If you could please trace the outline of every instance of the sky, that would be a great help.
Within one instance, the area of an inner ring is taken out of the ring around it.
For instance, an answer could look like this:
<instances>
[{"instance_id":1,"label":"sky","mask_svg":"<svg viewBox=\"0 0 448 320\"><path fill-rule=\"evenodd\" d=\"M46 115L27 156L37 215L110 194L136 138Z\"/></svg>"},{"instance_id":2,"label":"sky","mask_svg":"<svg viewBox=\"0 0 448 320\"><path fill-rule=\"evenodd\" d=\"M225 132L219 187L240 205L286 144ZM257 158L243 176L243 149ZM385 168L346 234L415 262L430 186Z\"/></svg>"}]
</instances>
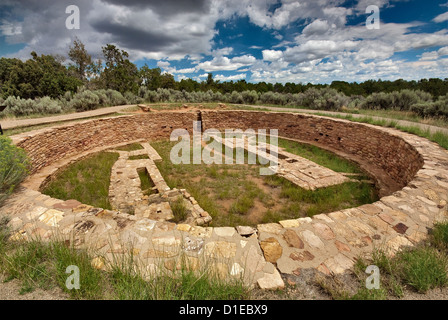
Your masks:
<instances>
[{"instance_id":1,"label":"sky","mask_svg":"<svg viewBox=\"0 0 448 320\"><path fill-rule=\"evenodd\" d=\"M448 0L194 0L24 0L20 1L0 0L0 57L30 59L30 53L67 55L68 49L76 37L84 43L89 53L96 59L101 57L101 47L110 43L128 52L131 61L140 67L146 64L151 68L160 67L162 71L173 74L177 80L189 78L203 82L211 72L215 81L235 81L283 83L330 83L334 81L360 82L371 79L394 80L398 79L417 80L424 78L448 78ZM67 11L67 7L75 5L79 10L79 20L74 11ZM366 10L373 5L375 10Z\"/></svg>"}]
</instances>

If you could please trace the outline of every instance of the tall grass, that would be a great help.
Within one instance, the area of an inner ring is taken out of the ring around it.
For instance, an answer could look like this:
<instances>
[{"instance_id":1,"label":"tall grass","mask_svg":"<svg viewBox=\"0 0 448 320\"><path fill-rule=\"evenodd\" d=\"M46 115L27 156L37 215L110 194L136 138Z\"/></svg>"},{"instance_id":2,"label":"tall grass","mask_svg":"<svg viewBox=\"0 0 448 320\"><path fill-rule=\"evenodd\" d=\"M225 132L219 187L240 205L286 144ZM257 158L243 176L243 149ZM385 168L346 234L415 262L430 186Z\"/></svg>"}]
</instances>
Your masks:
<instances>
[{"instance_id":1,"label":"tall grass","mask_svg":"<svg viewBox=\"0 0 448 320\"><path fill-rule=\"evenodd\" d=\"M92 265L92 257L86 250L79 250L58 241L44 242L37 239L27 242L9 242L6 237L2 237L0 243L0 271L7 276L7 280L18 279L21 285L20 293L24 294L38 288L46 290L60 288L72 299L107 300L198 300L236 300L247 299L251 296L249 289L240 278L223 280L209 265L205 264L197 270L193 270L185 264L181 264L180 270L171 271L160 268L150 275L143 273L136 259L130 254L120 261L107 261L108 271L99 270ZM65 284L69 276L66 272L68 266L75 266L79 268L79 275L80 285L79 289L68 289ZM3 224L0 228L0 236L6 232Z\"/></svg>"},{"instance_id":2,"label":"tall grass","mask_svg":"<svg viewBox=\"0 0 448 320\"><path fill-rule=\"evenodd\" d=\"M11 139L0 135L0 207L6 199L25 178L30 168L30 163L23 149L21 149L12 144Z\"/></svg>"},{"instance_id":3,"label":"tall grass","mask_svg":"<svg viewBox=\"0 0 448 320\"><path fill-rule=\"evenodd\" d=\"M112 209L109 200L109 190L111 170L112 166L118 159L119 155L117 153L101 152L89 156L74 163L63 169L55 175L52 181L49 182L41 192L54 198L63 200L76 199L82 203L106 209Z\"/></svg>"}]
</instances>

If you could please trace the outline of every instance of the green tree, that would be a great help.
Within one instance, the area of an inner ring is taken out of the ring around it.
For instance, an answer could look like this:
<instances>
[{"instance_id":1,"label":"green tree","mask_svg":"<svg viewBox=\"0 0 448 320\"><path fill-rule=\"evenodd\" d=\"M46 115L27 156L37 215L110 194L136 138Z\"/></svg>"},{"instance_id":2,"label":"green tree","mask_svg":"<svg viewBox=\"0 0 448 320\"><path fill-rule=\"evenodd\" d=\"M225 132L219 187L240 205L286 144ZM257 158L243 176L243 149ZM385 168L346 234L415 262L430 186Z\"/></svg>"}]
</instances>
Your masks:
<instances>
[{"instance_id":1,"label":"green tree","mask_svg":"<svg viewBox=\"0 0 448 320\"><path fill-rule=\"evenodd\" d=\"M137 94L139 86L139 76L137 66L128 60L129 55L126 51L118 49L115 45L108 44L104 47L102 47L103 54L105 59L105 67L101 75L104 81L105 88L119 91L123 94L129 91L135 94Z\"/></svg>"},{"instance_id":2,"label":"green tree","mask_svg":"<svg viewBox=\"0 0 448 320\"><path fill-rule=\"evenodd\" d=\"M87 76L86 72L88 71L88 67L92 64L92 58L85 48L85 46L77 37L73 42L73 46L70 45L68 55L69 57L75 64L70 66L74 69L75 76L79 79L85 82L87 80Z\"/></svg>"},{"instance_id":3,"label":"green tree","mask_svg":"<svg viewBox=\"0 0 448 320\"><path fill-rule=\"evenodd\" d=\"M150 69L146 64L140 68L139 73L139 77L142 85L147 87L150 90L156 90L160 87L161 83L161 70L160 68L156 68Z\"/></svg>"}]
</instances>

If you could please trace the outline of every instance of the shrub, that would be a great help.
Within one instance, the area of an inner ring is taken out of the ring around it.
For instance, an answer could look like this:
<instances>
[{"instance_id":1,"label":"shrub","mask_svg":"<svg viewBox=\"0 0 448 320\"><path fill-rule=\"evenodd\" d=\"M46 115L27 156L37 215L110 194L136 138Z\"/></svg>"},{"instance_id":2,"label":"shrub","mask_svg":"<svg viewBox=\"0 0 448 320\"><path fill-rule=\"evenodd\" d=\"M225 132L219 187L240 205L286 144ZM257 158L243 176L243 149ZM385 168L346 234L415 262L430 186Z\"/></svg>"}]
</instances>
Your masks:
<instances>
[{"instance_id":1,"label":"shrub","mask_svg":"<svg viewBox=\"0 0 448 320\"><path fill-rule=\"evenodd\" d=\"M124 97L127 102L127 104L138 104L143 102L143 99L133 93L128 91L128 92L125 93Z\"/></svg>"},{"instance_id":2,"label":"shrub","mask_svg":"<svg viewBox=\"0 0 448 320\"><path fill-rule=\"evenodd\" d=\"M431 95L428 93L419 90L415 91L406 89L400 91L396 91L389 93L379 92L381 93L374 93L367 97L361 107L365 109L391 109L403 111L407 111L412 110L414 105L419 104L425 104L431 102Z\"/></svg>"},{"instance_id":3,"label":"shrub","mask_svg":"<svg viewBox=\"0 0 448 320\"><path fill-rule=\"evenodd\" d=\"M97 96L99 100L99 105L104 106L109 106L111 103L109 98L107 94L105 89L99 89L101 90L96 90L92 92L96 95L98 95Z\"/></svg>"},{"instance_id":4,"label":"shrub","mask_svg":"<svg viewBox=\"0 0 448 320\"><path fill-rule=\"evenodd\" d=\"M109 99L109 103L113 106L123 105L127 104L126 98L119 92L115 90L109 89L106 92L106 94Z\"/></svg>"},{"instance_id":5,"label":"shrub","mask_svg":"<svg viewBox=\"0 0 448 320\"><path fill-rule=\"evenodd\" d=\"M92 110L98 108L100 104L100 100L97 95L93 92L89 90L86 90L79 93L79 91L70 102L70 106L79 112L83 111Z\"/></svg>"},{"instance_id":6,"label":"shrub","mask_svg":"<svg viewBox=\"0 0 448 320\"><path fill-rule=\"evenodd\" d=\"M10 96L6 99L5 104L7 107L4 112L10 114L17 116L24 116L36 113L38 112L35 106L35 101L30 99L22 99L19 97Z\"/></svg>"},{"instance_id":7,"label":"shrub","mask_svg":"<svg viewBox=\"0 0 448 320\"><path fill-rule=\"evenodd\" d=\"M422 117L437 117L448 118L448 95L440 96L438 100L434 102L430 101L422 102L415 104L411 106L410 110L416 113Z\"/></svg>"},{"instance_id":8,"label":"shrub","mask_svg":"<svg viewBox=\"0 0 448 320\"><path fill-rule=\"evenodd\" d=\"M16 147L9 138L0 135L0 207L6 199L23 180L26 176L29 170L30 164L28 159L23 149Z\"/></svg>"},{"instance_id":9,"label":"shrub","mask_svg":"<svg viewBox=\"0 0 448 320\"><path fill-rule=\"evenodd\" d=\"M259 97L258 93L254 90L250 91L249 90L241 92L244 103L249 104L254 104L258 101Z\"/></svg>"},{"instance_id":10,"label":"shrub","mask_svg":"<svg viewBox=\"0 0 448 320\"><path fill-rule=\"evenodd\" d=\"M236 91L233 91L230 96L230 100L229 102L236 104L240 104L244 103L244 98L243 100L242 94Z\"/></svg>"},{"instance_id":11,"label":"shrub","mask_svg":"<svg viewBox=\"0 0 448 320\"><path fill-rule=\"evenodd\" d=\"M286 104L286 100L285 96L277 92L276 92L269 91L262 94L261 93L260 100L261 102L267 104L284 105Z\"/></svg>"},{"instance_id":12,"label":"shrub","mask_svg":"<svg viewBox=\"0 0 448 320\"><path fill-rule=\"evenodd\" d=\"M343 106L347 106L350 100L351 99L343 94L332 88L324 88L319 90L318 98L315 98L312 107L319 110L340 110Z\"/></svg>"},{"instance_id":13,"label":"shrub","mask_svg":"<svg viewBox=\"0 0 448 320\"><path fill-rule=\"evenodd\" d=\"M59 101L58 100L54 100L47 96L39 99L36 99L35 103L35 107L37 111L37 112L47 114L54 114L61 113L63 110L61 105Z\"/></svg>"}]
</instances>

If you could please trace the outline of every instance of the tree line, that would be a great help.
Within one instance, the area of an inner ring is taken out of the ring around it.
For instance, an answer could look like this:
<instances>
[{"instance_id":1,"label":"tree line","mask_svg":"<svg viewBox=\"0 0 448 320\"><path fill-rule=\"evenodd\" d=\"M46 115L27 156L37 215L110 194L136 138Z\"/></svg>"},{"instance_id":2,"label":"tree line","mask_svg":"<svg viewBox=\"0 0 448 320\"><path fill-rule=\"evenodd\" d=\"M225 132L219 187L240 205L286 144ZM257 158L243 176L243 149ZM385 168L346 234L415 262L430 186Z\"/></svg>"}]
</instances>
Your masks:
<instances>
[{"instance_id":1,"label":"tree line","mask_svg":"<svg viewBox=\"0 0 448 320\"><path fill-rule=\"evenodd\" d=\"M200 82L190 79L175 80L172 74L162 72L160 68L149 68L146 64L139 69L136 65L129 60L129 53L111 44L102 47L102 58L94 61L83 44L79 39L75 39L69 49L67 54L72 62L68 66L64 65L65 57L49 55L38 56L36 52L31 52L31 59L24 62L15 58L0 58L0 97L6 99L10 96L19 97L23 99L33 99L45 97L55 98L62 97L67 92L76 93L80 87L90 90L110 90L119 91L122 95L129 94L138 95L142 87L154 92L158 89L169 89L188 92L206 92L211 91L223 94L240 93L247 91L254 91L260 94L266 93L295 94L303 93L312 88L318 89L329 88L337 90L347 96L359 96L366 97L376 93L390 93L403 90L416 90L430 93L435 100L441 96L448 94L448 78L442 79L434 78L408 81L400 79L394 81L370 80L361 83L340 81L334 81L330 84L278 83L273 84L264 82L252 83L242 80L221 82L213 79L213 74L209 73L206 80Z\"/></svg>"}]
</instances>

